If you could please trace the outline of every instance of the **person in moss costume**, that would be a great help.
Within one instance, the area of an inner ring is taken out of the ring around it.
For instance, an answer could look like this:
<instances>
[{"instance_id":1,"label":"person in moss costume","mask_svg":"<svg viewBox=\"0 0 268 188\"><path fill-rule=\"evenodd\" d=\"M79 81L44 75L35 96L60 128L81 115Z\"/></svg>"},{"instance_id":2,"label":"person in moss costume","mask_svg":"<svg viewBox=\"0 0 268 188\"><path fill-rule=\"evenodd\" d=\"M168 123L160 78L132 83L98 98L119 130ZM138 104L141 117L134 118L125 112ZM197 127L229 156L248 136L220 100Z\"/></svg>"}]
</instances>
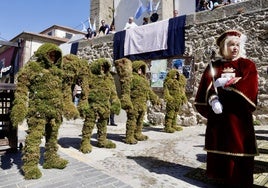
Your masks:
<instances>
[{"instance_id":1,"label":"person in moss costume","mask_svg":"<svg viewBox=\"0 0 268 188\"><path fill-rule=\"evenodd\" d=\"M65 113L65 117L70 120L69 114L74 115L75 115L75 118L79 116L81 116L78 110L80 108L73 108L76 106L71 104L73 104L73 93L74 85L78 82L76 81L80 80L82 85L80 86L83 88L79 102L80 107L81 106L88 106L87 97L89 92L88 83L88 79L90 74L89 65L86 59L81 59L76 55L72 54L68 54L62 57L62 68L64 72L63 79L63 85L64 91L63 96L65 101L63 104L64 109ZM83 118L83 113L82 116Z\"/></svg>"},{"instance_id":2,"label":"person in moss costume","mask_svg":"<svg viewBox=\"0 0 268 188\"><path fill-rule=\"evenodd\" d=\"M125 142L128 144L135 144L139 141L143 141L148 139L148 136L142 134L143 122L144 116L147 110L147 101L149 100L151 101L153 105L159 105L160 101L158 97L152 90L146 77L146 63L143 61L133 61L132 66L133 74L132 72L133 78L131 79L130 88L130 97L133 108L130 108L126 110L127 114L126 131L126 137Z\"/></svg>"},{"instance_id":3,"label":"person in moss costume","mask_svg":"<svg viewBox=\"0 0 268 188\"><path fill-rule=\"evenodd\" d=\"M120 86L119 98L120 96L121 105L122 109L126 110L133 109L133 107L130 96L131 89L130 88L132 81L133 77L132 72L132 61L126 58L122 58L120 59L119 59L114 62L117 74L119 75Z\"/></svg>"},{"instance_id":4,"label":"person in moss costume","mask_svg":"<svg viewBox=\"0 0 268 188\"><path fill-rule=\"evenodd\" d=\"M185 94L186 79L183 74L179 74L179 73L176 69L172 69L168 72L167 76L164 81L164 97L166 104L166 111L164 127L164 131L168 133L173 133L173 132L182 130L182 127L178 126L177 123L177 116L181 107L187 101L186 92Z\"/></svg>"},{"instance_id":5,"label":"person in moss costume","mask_svg":"<svg viewBox=\"0 0 268 188\"><path fill-rule=\"evenodd\" d=\"M41 178L42 174L38 167L40 155L40 146L42 137L45 136L45 148L43 168L46 169L54 168L61 169L65 168L68 163L68 161L60 157L57 153L58 147L57 143L58 131L63 119L62 114L69 118L74 117L78 114L75 110L74 104L70 102L64 107L63 103L67 101L63 97L64 89L62 81L63 81L63 73L61 65L62 53L58 46L50 43L42 44L35 53L33 59L28 62L18 73L14 104L11 113L11 119L13 126L18 126L26 118L28 126L27 135L24 148L23 149L23 164L22 169L25 179L36 179Z\"/></svg>"},{"instance_id":6,"label":"person in moss costume","mask_svg":"<svg viewBox=\"0 0 268 188\"><path fill-rule=\"evenodd\" d=\"M87 107L86 105L78 105L79 110L85 118L83 127L82 132L82 137L80 149L81 153L88 153L92 151L92 147L90 143L90 139L96 122L97 128L97 136L98 142L96 146L106 148L114 148L117 146L112 141L107 139L107 123L111 112L117 115L120 113L121 105L120 101L117 95L114 79L110 72L111 66L110 62L104 58L100 58L90 64L90 74L88 83L89 90ZM82 92L84 89L82 86Z\"/></svg>"}]
</instances>

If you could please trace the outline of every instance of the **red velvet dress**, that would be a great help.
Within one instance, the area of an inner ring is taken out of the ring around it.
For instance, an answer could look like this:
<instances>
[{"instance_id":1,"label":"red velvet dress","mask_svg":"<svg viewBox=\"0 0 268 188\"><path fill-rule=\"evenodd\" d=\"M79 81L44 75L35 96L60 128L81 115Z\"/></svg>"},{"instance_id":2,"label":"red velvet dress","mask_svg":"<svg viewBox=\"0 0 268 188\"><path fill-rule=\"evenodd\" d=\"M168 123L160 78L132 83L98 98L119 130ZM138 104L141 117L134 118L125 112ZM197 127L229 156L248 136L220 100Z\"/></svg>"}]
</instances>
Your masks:
<instances>
[{"instance_id":1,"label":"red velvet dress","mask_svg":"<svg viewBox=\"0 0 268 188\"><path fill-rule=\"evenodd\" d=\"M207 173L209 177L222 180L232 185L239 185L243 187L251 187L253 183L254 156L258 155L258 151L256 143L255 133L253 123L252 112L256 109L258 88L258 74L256 68L255 63L247 59L241 58L234 61L218 60L212 63L215 73L215 80L220 77L226 74L241 78L237 83L231 85L225 88L219 87L217 89L219 100L223 107L223 112L220 114L215 114L208 102L210 96L217 94L213 86L210 66L207 67L202 76L195 100L195 106L197 110L203 117L207 118L207 125L205 139L205 149L207 152Z\"/></svg>"}]
</instances>

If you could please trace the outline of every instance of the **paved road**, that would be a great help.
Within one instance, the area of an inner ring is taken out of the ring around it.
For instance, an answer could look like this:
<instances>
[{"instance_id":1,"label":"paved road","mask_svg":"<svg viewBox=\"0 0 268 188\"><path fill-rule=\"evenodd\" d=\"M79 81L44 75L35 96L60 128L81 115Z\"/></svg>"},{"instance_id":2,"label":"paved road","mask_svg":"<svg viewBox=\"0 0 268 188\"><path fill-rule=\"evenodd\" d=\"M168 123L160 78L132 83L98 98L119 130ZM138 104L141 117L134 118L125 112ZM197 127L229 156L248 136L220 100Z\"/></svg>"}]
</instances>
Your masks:
<instances>
[{"instance_id":1,"label":"paved road","mask_svg":"<svg viewBox=\"0 0 268 188\"><path fill-rule=\"evenodd\" d=\"M81 138L82 120L65 121L61 127L59 135L59 154L70 161L68 165L64 170L50 169L44 169L40 166L43 176L37 180L24 180L20 172L21 163L21 153L6 153L2 152L1 159L0 182L0 187L16 187L20 188L25 187L33 188L44 187L68 187L72 188L79 187L93 187L108 188L112 187L127 188L153 188L173 188L206 187L211 188L216 187L215 185L202 182L185 176L187 173L191 172L201 166L205 166L205 160L206 154L203 150L205 126L201 126L185 127L183 131L170 134L162 131L162 126L145 127L144 134L149 135L149 140L141 142L135 145L128 145L123 142L125 131L125 115L123 110L120 116L114 117L119 126L108 126L108 137L118 145L115 149L96 148L96 130L94 130L91 142L93 146L93 151L88 154L83 154L78 151ZM268 166L268 126L258 126L256 129L258 144L261 149L261 155L255 161L262 162L263 166ZM254 174L255 180L255 184L262 185L262 187L268 187L268 170L265 168ZM26 126L24 123L19 129L19 141L24 144ZM41 154L44 150L44 139L41 146ZM39 163L42 164L42 158Z\"/></svg>"}]
</instances>

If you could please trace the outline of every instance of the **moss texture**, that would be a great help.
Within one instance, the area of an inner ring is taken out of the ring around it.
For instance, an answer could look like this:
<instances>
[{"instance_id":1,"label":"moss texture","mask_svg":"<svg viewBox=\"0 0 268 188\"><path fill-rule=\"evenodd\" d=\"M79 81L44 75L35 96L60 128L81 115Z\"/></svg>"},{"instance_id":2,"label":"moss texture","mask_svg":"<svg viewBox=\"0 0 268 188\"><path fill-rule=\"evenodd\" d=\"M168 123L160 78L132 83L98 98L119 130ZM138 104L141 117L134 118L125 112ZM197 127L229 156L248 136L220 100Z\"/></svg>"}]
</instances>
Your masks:
<instances>
[{"instance_id":1,"label":"moss texture","mask_svg":"<svg viewBox=\"0 0 268 188\"><path fill-rule=\"evenodd\" d=\"M72 54L68 54L68 55L63 56L62 63L62 68L64 73L63 78L63 100L64 98L63 109L64 115L67 119L76 118L79 116L80 111L81 117L85 117L85 111L88 107L87 98L89 88L85 86L88 86L88 78L90 73L89 69L89 65L87 61L83 59L78 58L78 56ZM77 108L73 105L72 90L73 87L78 79L82 80L82 85L84 85L84 90L82 91L81 98L79 102L79 107L78 105L79 112L78 112Z\"/></svg>"},{"instance_id":2,"label":"moss texture","mask_svg":"<svg viewBox=\"0 0 268 188\"><path fill-rule=\"evenodd\" d=\"M187 99L185 89L186 83L186 79L183 74L179 74L178 70L173 69L168 72L168 73L166 78L164 82L164 97L166 104L166 111L164 129L165 132L171 133L182 130L182 127L177 125L177 116L179 112L182 105L187 102Z\"/></svg>"},{"instance_id":3,"label":"moss texture","mask_svg":"<svg viewBox=\"0 0 268 188\"><path fill-rule=\"evenodd\" d=\"M93 129L96 123L98 131L97 132L97 137L98 141L97 146L107 148L115 148L116 146L113 142L107 139L107 123L111 112L118 115L120 113L121 105L120 101L117 95L115 84L114 80L110 72L111 66L110 62L104 58L100 58L90 64L90 74L88 78L88 86L83 86L82 84L82 90L88 89L89 92L87 97L88 103L88 107L86 110L85 119L82 131L82 139L80 149L81 153L87 153L91 152L92 148L90 141ZM84 89L83 87L88 87Z\"/></svg>"},{"instance_id":4,"label":"moss texture","mask_svg":"<svg viewBox=\"0 0 268 188\"><path fill-rule=\"evenodd\" d=\"M130 97L130 87L132 80L133 77L132 72L132 61L126 58L121 58L123 59L116 60L114 64L115 64L116 69L120 79L121 91L120 99L121 101L122 109L127 110L129 109L133 109L133 106Z\"/></svg>"},{"instance_id":5,"label":"moss texture","mask_svg":"<svg viewBox=\"0 0 268 188\"><path fill-rule=\"evenodd\" d=\"M79 61L74 57L70 56L70 60L68 56L64 58L65 65L64 66L65 73L62 67L62 53L58 46L50 43L45 43L39 47L35 54L34 60L27 63L18 73L17 86L15 94L14 104L11 113L11 120L14 126L16 126L21 123L26 118L28 126L28 134L25 141L25 146L23 149L23 164L22 169L24 173L25 179L35 179L40 178L42 174L38 168L40 153L39 146L44 135L46 139L43 168L55 168L62 169L66 167L68 161L63 159L57 154L58 146L57 144L58 130L62 122L63 115L66 115L68 119L73 117L77 117L77 111L72 107L74 106L68 96L69 88L70 84L75 77L73 74L80 71L72 70L70 61Z\"/></svg>"},{"instance_id":6,"label":"moss texture","mask_svg":"<svg viewBox=\"0 0 268 188\"><path fill-rule=\"evenodd\" d=\"M124 141L128 144L135 144L139 141L147 140L148 138L147 136L142 134L143 122L144 117L145 113L147 110L147 106L146 104L149 99L152 103L154 105L160 104L160 101L158 97L152 90L149 84L149 82L146 78L146 63L143 61L134 61L132 64L132 75L133 77L130 84L130 97L133 108L127 110L126 134L126 140ZM141 71L141 73L139 73L139 68Z\"/></svg>"}]
</instances>

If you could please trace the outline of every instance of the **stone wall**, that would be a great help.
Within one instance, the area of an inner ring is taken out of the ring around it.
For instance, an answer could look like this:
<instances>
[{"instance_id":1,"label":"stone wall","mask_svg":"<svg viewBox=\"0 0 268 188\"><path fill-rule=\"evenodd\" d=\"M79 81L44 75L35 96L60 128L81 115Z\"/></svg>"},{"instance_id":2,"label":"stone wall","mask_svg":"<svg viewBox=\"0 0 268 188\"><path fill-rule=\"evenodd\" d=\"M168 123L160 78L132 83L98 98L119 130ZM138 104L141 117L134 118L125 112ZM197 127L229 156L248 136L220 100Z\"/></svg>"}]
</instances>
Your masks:
<instances>
[{"instance_id":1,"label":"stone wall","mask_svg":"<svg viewBox=\"0 0 268 188\"><path fill-rule=\"evenodd\" d=\"M216 38L224 31L230 29L237 29L243 32L248 38L246 46L247 56L256 63L259 75L259 87L258 108L254 114L254 116L259 124L267 124L268 120L268 92L267 78L268 78L268 45L268 24L267 20L268 10L268 0L250 0L243 2L221 7L211 11L198 12L198 13L191 15L187 15L186 22L186 26L185 30L186 34L185 41L186 49L185 53L190 56L193 56L195 60L195 81L194 92L188 96L189 100L188 104L183 107L183 112L178 119L179 123L185 126L189 126L199 124L204 124L206 120L201 117L195 110L193 106L193 101L201 75L208 62L204 55L207 48L217 48L215 42ZM89 60L90 62L101 57L107 58L113 61L113 35L110 35L101 37L88 41L83 41L79 43L78 56ZM148 118L150 122L158 124L163 123L164 113L154 112L151 108L148 112Z\"/></svg>"}]
</instances>

